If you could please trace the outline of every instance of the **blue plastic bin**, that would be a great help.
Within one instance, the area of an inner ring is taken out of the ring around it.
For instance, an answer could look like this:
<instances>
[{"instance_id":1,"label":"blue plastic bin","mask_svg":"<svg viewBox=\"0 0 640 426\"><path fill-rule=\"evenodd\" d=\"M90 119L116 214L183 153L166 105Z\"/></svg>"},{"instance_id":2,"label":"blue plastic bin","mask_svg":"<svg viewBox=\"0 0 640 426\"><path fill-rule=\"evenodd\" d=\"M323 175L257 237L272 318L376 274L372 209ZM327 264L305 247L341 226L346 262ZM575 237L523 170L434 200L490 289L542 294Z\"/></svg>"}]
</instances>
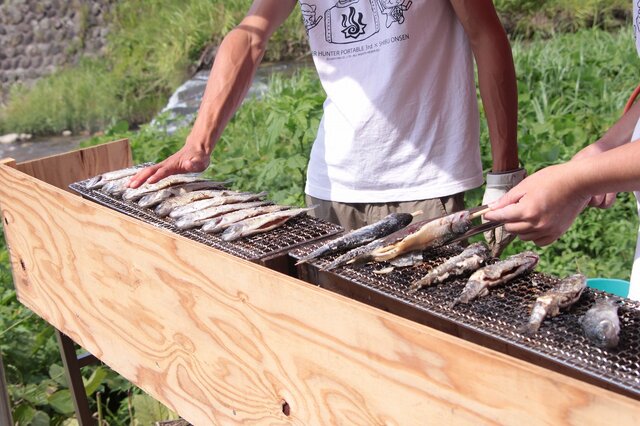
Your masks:
<instances>
[{"instance_id":1,"label":"blue plastic bin","mask_svg":"<svg viewBox=\"0 0 640 426\"><path fill-rule=\"evenodd\" d=\"M610 278L588 278L587 281L587 285L588 287L604 291L610 293L614 294L621 297L628 297L630 282L625 280Z\"/></svg>"}]
</instances>

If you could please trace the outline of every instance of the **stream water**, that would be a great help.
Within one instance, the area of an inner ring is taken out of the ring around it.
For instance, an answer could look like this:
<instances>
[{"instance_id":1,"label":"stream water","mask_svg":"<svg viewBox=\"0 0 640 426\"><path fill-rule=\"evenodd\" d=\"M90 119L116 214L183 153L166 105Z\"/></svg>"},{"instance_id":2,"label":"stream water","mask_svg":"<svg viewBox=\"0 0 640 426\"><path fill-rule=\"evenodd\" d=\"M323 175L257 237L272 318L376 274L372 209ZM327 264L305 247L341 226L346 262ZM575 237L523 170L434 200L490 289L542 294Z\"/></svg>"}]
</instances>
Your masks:
<instances>
[{"instance_id":1,"label":"stream water","mask_svg":"<svg viewBox=\"0 0 640 426\"><path fill-rule=\"evenodd\" d=\"M201 71L195 75L178 88L170 98L166 106L161 112L166 122L167 132L173 132L181 126L188 125L193 119L198 109L204 93L208 77L209 71ZM35 138L29 141L6 144L0 144L0 159L10 157L19 162L35 159L70 151L78 148L81 142L87 138L86 136L51 136ZM247 97L262 96L267 92L269 80L273 74L288 76L300 69L312 66L312 62L306 61L290 62L261 65L256 74Z\"/></svg>"}]
</instances>

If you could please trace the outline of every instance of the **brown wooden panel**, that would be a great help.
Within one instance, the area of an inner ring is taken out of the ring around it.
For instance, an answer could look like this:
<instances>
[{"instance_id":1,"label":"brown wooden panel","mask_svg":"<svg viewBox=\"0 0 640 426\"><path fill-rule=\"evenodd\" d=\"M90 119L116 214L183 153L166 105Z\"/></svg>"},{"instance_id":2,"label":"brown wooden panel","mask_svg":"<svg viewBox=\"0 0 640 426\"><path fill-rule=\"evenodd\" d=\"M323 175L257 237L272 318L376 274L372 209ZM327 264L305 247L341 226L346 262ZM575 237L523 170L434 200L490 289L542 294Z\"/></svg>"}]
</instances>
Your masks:
<instances>
[{"instance_id":1,"label":"brown wooden panel","mask_svg":"<svg viewBox=\"0 0 640 426\"><path fill-rule=\"evenodd\" d=\"M487 424L640 424L640 405L629 398L504 355L398 317L159 229L69 194L5 166L0 166L0 202L19 300L123 375L196 425L248 423L313 425L358 424L362 425ZM282 413L284 400L290 408L289 417Z\"/></svg>"},{"instance_id":2,"label":"brown wooden panel","mask_svg":"<svg viewBox=\"0 0 640 426\"><path fill-rule=\"evenodd\" d=\"M21 163L17 164L17 169L29 175L62 189L67 190L68 184L86 179L105 172L129 167L133 164L128 139L120 140L92 147Z\"/></svg>"}]
</instances>

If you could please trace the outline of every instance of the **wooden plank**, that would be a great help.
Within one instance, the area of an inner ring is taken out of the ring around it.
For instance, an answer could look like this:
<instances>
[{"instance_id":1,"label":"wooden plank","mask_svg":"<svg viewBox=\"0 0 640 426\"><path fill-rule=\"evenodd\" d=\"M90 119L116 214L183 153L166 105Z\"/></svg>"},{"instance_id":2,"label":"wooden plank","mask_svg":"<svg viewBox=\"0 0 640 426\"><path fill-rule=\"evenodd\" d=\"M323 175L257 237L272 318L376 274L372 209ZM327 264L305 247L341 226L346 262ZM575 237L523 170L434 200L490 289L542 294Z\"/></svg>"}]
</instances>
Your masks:
<instances>
[{"instance_id":1,"label":"wooden plank","mask_svg":"<svg viewBox=\"0 0 640 426\"><path fill-rule=\"evenodd\" d=\"M108 171L129 167L133 164L128 139L120 140L92 147L21 163L17 164L17 169L29 175L62 189L67 190L70 183L80 181Z\"/></svg>"},{"instance_id":2,"label":"wooden plank","mask_svg":"<svg viewBox=\"0 0 640 426\"><path fill-rule=\"evenodd\" d=\"M234 257L112 211L55 188L5 166L0 166L0 201L19 300L125 377L197 425L249 423L254 424L373 424L416 425L448 423L465 424L574 424L640 424L640 404L628 398L450 336Z\"/></svg>"}]
</instances>

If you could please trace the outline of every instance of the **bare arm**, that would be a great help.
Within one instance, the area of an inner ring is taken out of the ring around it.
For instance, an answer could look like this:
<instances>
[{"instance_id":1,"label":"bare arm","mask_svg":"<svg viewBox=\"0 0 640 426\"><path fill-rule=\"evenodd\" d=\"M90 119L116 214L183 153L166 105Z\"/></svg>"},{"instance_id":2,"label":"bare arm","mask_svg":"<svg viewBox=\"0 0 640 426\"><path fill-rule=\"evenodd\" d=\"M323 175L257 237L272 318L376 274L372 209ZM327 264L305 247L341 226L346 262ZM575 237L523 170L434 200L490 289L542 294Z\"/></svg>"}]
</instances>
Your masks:
<instances>
[{"instance_id":1,"label":"bare arm","mask_svg":"<svg viewBox=\"0 0 640 426\"><path fill-rule=\"evenodd\" d=\"M521 239L534 241L537 245L547 245L559 238L571 225L593 196L599 194L624 191L640 190L640 139L611 149L607 151L545 168L527 178L496 203L491 206L493 210L485 215L485 219L506 222L505 227L508 231L519 235Z\"/></svg>"},{"instance_id":2,"label":"bare arm","mask_svg":"<svg viewBox=\"0 0 640 426\"><path fill-rule=\"evenodd\" d=\"M297 0L255 0L247 14L240 24L226 35L219 48L212 68L195 124L182 149L165 160L158 164L144 169L132 178L128 186L136 188L146 181L152 183L172 174L203 171L209 165L211 152L229 121L241 104L249 89L256 70L265 53L267 42L275 30L283 23L293 10Z\"/></svg>"},{"instance_id":3,"label":"bare arm","mask_svg":"<svg viewBox=\"0 0 640 426\"><path fill-rule=\"evenodd\" d=\"M514 170L519 167L517 142L517 86L511 50L508 39L491 0L451 0L452 5L469 38L477 65L480 91L487 119L492 150L493 172L502 172Z\"/></svg>"}]
</instances>

